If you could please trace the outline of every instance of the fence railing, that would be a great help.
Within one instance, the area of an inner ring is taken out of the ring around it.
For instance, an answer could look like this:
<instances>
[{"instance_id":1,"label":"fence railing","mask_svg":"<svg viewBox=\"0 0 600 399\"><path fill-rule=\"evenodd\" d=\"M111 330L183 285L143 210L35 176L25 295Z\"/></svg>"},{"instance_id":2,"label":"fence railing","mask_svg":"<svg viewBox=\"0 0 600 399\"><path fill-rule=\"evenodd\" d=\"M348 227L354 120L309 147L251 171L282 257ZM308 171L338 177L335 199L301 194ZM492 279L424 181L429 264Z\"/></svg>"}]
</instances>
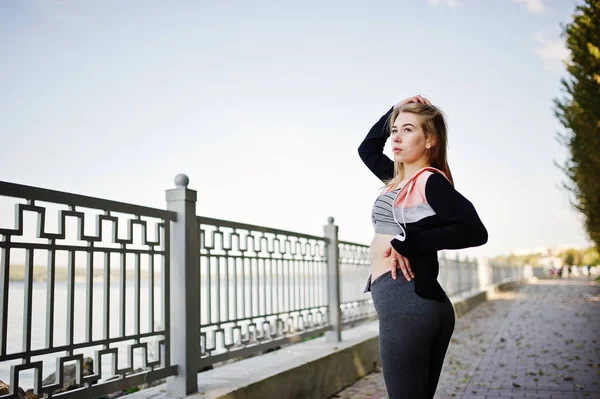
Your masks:
<instances>
[{"instance_id":1,"label":"fence railing","mask_svg":"<svg viewBox=\"0 0 600 399\"><path fill-rule=\"evenodd\" d=\"M462 294L474 290L479 289L480 286L478 262L466 259L461 261L457 256L454 260L440 256L439 260L440 270L438 280L446 292L446 294L450 297Z\"/></svg>"},{"instance_id":2,"label":"fence railing","mask_svg":"<svg viewBox=\"0 0 600 399\"><path fill-rule=\"evenodd\" d=\"M318 334L328 329L325 241L320 237L228 221L198 217L200 236L200 268L201 366L277 346L310 335Z\"/></svg>"},{"instance_id":3,"label":"fence railing","mask_svg":"<svg viewBox=\"0 0 600 399\"><path fill-rule=\"evenodd\" d=\"M339 241L339 245L340 295L341 321L343 326L348 326L360 321L376 317L374 306L370 295L365 295L363 291L370 272L369 250L369 246L345 241Z\"/></svg>"},{"instance_id":4,"label":"fence railing","mask_svg":"<svg viewBox=\"0 0 600 399\"><path fill-rule=\"evenodd\" d=\"M491 272L491 280L492 284L496 284L508 281L519 280L524 279L525 275L525 268L521 266L511 265L493 264L489 265Z\"/></svg>"},{"instance_id":5,"label":"fence railing","mask_svg":"<svg viewBox=\"0 0 600 399\"><path fill-rule=\"evenodd\" d=\"M371 296L362 292L370 272L369 246L340 240L332 217L324 227L323 237L199 216L196 211L196 192L189 189L187 176L178 175L175 188L166 192L167 211L8 183L0 183L0 375L10 373L10 393L0 398L16 398L19 385L32 386L33 393L53 397L60 393L61 398L92 398L167 377L167 390L175 395L197 392L197 372L207 365L262 351L326 332L327 341L340 341L342 329L376 317ZM472 261L440 257L440 282L449 296L480 288L483 264ZM491 267L492 282L519 277L519 272ZM12 200L14 225L11 229L3 221L3 213L10 213L6 198ZM41 376L56 372L43 381ZM39 266L45 257L46 269ZM21 264L24 275L17 276ZM72 390L61 393L68 384Z\"/></svg>"},{"instance_id":6,"label":"fence railing","mask_svg":"<svg viewBox=\"0 0 600 399\"><path fill-rule=\"evenodd\" d=\"M0 227L0 318L0 359L3 369L10 364L10 394L1 397L17 397L20 374L33 374L32 385L35 394L51 394L61 390L66 383L63 369L65 365L74 365L76 369L75 379L81 387L65 396L71 398L89 398L111 393L151 380L163 378L175 374L176 368L170 364L169 281L169 224L176 219L172 212L31 187L0 182L0 195L15 199L14 209L15 223L13 228ZM34 267L41 254L45 255L47 262L44 283L34 285ZM24 269L23 283L10 288L11 267L17 262L22 262ZM138 354L145 375L134 375L133 354ZM56 282L57 263L66 264L65 281ZM42 383L42 372L52 367L55 363L55 376ZM85 268L84 283L76 280L76 266ZM106 372L119 378L99 384ZM96 357L88 360L83 354L93 349ZM130 269L133 273L133 281L128 283L125 276ZM162 279L157 284L154 277L155 271L159 271ZM142 271L147 278L142 282ZM153 227L154 237L149 236Z\"/></svg>"}]
</instances>

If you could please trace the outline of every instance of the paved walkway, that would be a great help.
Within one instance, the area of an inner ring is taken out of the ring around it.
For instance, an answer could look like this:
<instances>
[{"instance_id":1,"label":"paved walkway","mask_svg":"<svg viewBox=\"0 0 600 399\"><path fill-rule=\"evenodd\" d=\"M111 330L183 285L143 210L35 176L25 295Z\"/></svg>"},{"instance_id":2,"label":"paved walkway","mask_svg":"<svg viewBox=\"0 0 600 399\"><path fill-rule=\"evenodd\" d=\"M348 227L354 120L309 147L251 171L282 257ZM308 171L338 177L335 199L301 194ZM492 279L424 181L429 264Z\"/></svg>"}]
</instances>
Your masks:
<instances>
[{"instance_id":1,"label":"paved walkway","mask_svg":"<svg viewBox=\"0 0 600 399\"><path fill-rule=\"evenodd\" d=\"M567 279L543 280L522 286L518 291L502 293L495 299L482 304L457 321L436 394L436 398L492 399L521 398L600 398L600 288L585 277ZM366 398L379 399L387 398L382 372L378 371L371 374L339 393L334 398L362 399Z\"/></svg>"}]
</instances>

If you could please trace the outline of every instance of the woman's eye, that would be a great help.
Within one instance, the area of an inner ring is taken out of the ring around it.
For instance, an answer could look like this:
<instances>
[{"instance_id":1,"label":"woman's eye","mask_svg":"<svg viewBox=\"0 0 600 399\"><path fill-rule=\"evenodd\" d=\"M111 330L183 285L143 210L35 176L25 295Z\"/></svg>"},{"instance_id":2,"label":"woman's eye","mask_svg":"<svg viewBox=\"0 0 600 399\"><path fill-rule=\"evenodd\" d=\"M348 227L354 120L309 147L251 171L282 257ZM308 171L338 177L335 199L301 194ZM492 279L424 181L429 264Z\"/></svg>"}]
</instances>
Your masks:
<instances>
[{"instance_id":1,"label":"woman's eye","mask_svg":"<svg viewBox=\"0 0 600 399\"><path fill-rule=\"evenodd\" d=\"M404 132L408 132L412 131L408 128L404 129Z\"/></svg>"}]
</instances>

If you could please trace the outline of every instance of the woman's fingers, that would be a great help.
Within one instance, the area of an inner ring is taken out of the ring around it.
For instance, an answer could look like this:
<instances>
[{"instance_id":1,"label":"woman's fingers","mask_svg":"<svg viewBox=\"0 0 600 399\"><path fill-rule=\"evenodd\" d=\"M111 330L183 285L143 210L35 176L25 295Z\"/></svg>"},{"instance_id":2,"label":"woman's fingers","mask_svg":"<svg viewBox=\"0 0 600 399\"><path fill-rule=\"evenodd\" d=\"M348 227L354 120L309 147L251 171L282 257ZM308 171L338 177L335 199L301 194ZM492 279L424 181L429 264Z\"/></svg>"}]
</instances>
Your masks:
<instances>
[{"instance_id":1,"label":"woman's fingers","mask_svg":"<svg viewBox=\"0 0 600 399\"><path fill-rule=\"evenodd\" d=\"M390 256L392 251L392 247L390 246L385 250L384 255L385 259L386 258Z\"/></svg>"},{"instance_id":2,"label":"woman's fingers","mask_svg":"<svg viewBox=\"0 0 600 399\"><path fill-rule=\"evenodd\" d=\"M406 280L410 282L411 278L409 271L407 267L407 259L404 257L400 255L398 257L398 263L403 274Z\"/></svg>"},{"instance_id":3,"label":"woman's fingers","mask_svg":"<svg viewBox=\"0 0 600 399\"><path fill-rule=\"evenodd\" d=\"M394 106L396 109L401 107L406 104L411 103L420 103L424 104L431 105L431 102L427 99L423 97L420 95L416 95L414 96L403 100Z\"/></svg>"},{"instance_id":4,"label":"woman's fingers","mask_svg":"<svg viewBox=\"0 0 600 399\"><path fill-rule=\"evenodd\" d=\"M408 282L413 278L414 278L414 274L410 268L410 264L407 258L395 251L391 245L385 252L385 257L388 257L391 253L391 272L393 280L397 279L397 270L399 267Z\"/></svg>"},{"instance_id":5,"label":"woman's fingers","mask_svg":"<svg viewBox=\"0 0 600 399\"><path fill-rule=\"evenodd\" d=\"M414 278L414 273L411 268L410 263L408 259L409 258L404 257L406 266L407 268L408 273L410 274L411 278Z\"/></svg>"},{"instance_id":6,"label":"woman's fingers","mask_svg":"<svg viewBox=\"0 0 600 399\"><path fill-rule=\"evenodd\" d=\"M416 100L413 102L419 102L427 105L431 105L431 102L427 99L420 95L416 95L418 96L412 97Z\"/></svg>"},{"instance_id":7,"label":"woman's fingers","mask_svg":"<svg viewBox=\"0 0 600 399\"><path fill-rule=\"evenodd\" d=\"M431 105L429 101L429 100L426 99L420 95L416 96L418 97L419 101L420 102L427 105Z\"/></svg>"}]
</instances>

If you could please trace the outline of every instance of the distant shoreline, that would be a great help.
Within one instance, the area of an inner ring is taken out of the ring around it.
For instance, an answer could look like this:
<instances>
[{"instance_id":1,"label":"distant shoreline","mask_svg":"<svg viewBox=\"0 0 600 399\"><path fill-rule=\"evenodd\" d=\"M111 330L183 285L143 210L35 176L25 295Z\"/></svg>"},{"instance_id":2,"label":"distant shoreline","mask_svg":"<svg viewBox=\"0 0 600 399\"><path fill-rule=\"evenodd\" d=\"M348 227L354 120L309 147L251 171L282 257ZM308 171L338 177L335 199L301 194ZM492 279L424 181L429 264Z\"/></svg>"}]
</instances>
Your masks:
<instances>
[{"instance_id":1,"label":"distant shoreline","mask_svg":"<svg viewBox=\"0 0 600 399\"><path fill-rule=\"evenodd\" d=\"M25 265L10 265L9 272L9 281L14 282L25 282ZM46 266L33 266L33 282L46 282L48 269ZM68 267L55 267L55 282L66 282L68 279ZM86 278L87 268L75 267L75 282L86 282ZM104 267L94 267L93 274L93 282L104 282ZM116 268L111 268L110 281L120 281L120 270ZM134 280L134 269L125 269L126 280L130 281ZM140 274L142 281L148 281L149 274L147 270L142 270ZM155 269L154 274L154 280L160 279L161 276L160 271Z\"/></svg>"}]
</instances>

